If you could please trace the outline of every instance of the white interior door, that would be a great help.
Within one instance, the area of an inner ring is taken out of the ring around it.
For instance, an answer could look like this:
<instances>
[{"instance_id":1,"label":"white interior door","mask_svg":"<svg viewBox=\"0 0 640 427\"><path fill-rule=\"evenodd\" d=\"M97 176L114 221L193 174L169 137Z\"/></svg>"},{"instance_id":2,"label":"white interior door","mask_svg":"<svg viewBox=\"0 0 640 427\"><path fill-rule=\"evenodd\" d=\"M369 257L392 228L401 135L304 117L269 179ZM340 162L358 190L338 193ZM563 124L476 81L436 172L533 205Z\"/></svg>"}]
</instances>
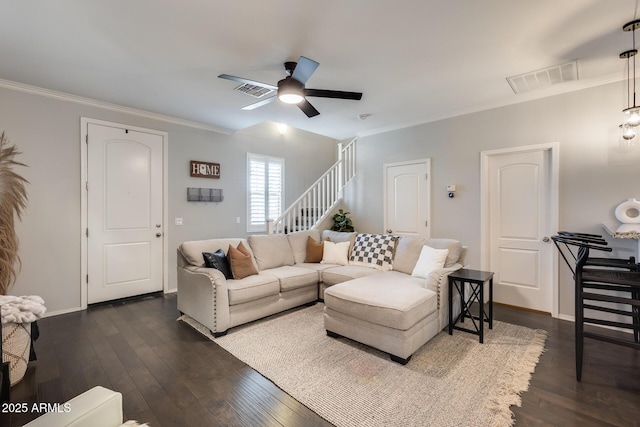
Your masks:
<instances>
[{"instance_id":1,"label":"white interior door","mask_svg":"<svg viewBox=\"0 0 640 427\"><path fill-rule=\"evenodd\" d=\"M122 128L89 123L87 143L87 261L88 304L163 290L163 139L161 135L129 130Z\"/></svg>"},{"instance_id":2,"label":"white interior door","mask_svg":"<svg viewBox=\"0 0 640 427\"><path fill-rule=\"evenodd\" d=\"M489 156L488 174L489 240L489 269L495 273L494 282L494 301L501 303L547 312L553 312L554 272L554 248L548 237L553 233L553 210L557 208L553 202L551 186L551 151L543 149L521 152L510 152Z\"/></svg>"},{"instance_id":3,"label":"white interior door","mask_svg":"<svg viewBox=\"0 0 640 427\"><path fill-rule=\"evenodd\" d=\"M414 161L388 164L384 164L384 190L385 194L384 219L384 227L387 233L391 233L399 235L418 236L426 238L430 237L430 159L422 159Z\"/></svg>"}]
</instances>

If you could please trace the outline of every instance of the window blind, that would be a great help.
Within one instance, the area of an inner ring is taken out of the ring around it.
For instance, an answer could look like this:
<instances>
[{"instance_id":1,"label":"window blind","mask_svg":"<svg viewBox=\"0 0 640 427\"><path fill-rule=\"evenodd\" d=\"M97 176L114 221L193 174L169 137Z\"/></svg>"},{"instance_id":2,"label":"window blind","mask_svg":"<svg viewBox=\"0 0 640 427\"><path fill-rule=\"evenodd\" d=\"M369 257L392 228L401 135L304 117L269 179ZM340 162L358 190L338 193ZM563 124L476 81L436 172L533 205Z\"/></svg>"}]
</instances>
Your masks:
<instances>
[{"instance_id":1,"label":"window blind","mask_svg":"<svg viewBox=\"0 0 640 427\"><path fill-rule=\"evenodd\" d=\"M247 232L259 232L267 230L266 219L277 219L282 212L284 200L284 159L274 157L252 154L248 154L247 166L248 198L247 204L248 208Z\"/></svg>"}]
</instances>

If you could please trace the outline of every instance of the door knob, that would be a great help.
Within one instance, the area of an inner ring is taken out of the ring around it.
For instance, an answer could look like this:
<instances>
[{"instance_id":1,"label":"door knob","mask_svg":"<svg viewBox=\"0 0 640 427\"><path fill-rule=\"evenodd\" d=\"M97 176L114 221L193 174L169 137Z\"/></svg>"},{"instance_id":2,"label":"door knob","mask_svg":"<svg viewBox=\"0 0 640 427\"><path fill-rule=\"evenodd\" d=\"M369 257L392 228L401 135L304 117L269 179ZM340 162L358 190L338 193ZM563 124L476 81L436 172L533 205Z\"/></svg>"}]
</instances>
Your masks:
<instances>
[{"instance_id":1,"label":"door knob","mask_svg":"<svg viewBox=\"0 0 640 427\"><path fill-rule=\"evenodd\" d=\"M159 228L161 227L161 224L156 224L156 227Z\"/></svg>"},{"instance_id":2,"label":"door knob","mask_svg":"<svg viewBox=\"0 0 640 427\"><path fill-rule=\"evenodd\" d=\"M391 229L387 229L386 232L391 234L393 231Z\"/></svg>"},{"instance_id":3,"label":"door knob","mask_svg":"<svg viewBox=\"0 0 640 427\"><path fill-rule=\"evenodd\" d=\"M156 233L156 237L158 237L158 238L162 236L162 233Z\"/></svg>"},{"instance_id":4,"label":"door knob","mask_svg":"<svg viewBox=\"0 0 640 427\"><path fill-rule=\"evenodd\" d=\"M548 242L550 241L549 237L546 237L546 236L541 240L544 242Z\"/></svg>"}]
</instances>

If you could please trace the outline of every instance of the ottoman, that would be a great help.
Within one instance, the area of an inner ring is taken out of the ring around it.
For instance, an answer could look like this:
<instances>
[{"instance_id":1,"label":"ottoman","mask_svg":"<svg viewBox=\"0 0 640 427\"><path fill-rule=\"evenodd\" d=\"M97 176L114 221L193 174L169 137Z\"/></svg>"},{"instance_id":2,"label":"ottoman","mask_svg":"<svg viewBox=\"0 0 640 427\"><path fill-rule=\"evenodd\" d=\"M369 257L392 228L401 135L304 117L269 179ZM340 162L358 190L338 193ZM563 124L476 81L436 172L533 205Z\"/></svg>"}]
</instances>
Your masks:
<instances>
[{"instance_id":1,"label":"ottoman","mask_svg":"<svg viewBox=\"0 0 640 427\"><path fill-rule=\"evenodd\" d=\"M439 322L437 314L437 293L423 287L426 280L402 273L391 271L350 280L327 288L324 295L325 306L324 315L324 323L327 334L332 337L346 337L388 353L393 361L404 364L409 361L413 353L439 332Z\"/></svg>"}]
</instances>

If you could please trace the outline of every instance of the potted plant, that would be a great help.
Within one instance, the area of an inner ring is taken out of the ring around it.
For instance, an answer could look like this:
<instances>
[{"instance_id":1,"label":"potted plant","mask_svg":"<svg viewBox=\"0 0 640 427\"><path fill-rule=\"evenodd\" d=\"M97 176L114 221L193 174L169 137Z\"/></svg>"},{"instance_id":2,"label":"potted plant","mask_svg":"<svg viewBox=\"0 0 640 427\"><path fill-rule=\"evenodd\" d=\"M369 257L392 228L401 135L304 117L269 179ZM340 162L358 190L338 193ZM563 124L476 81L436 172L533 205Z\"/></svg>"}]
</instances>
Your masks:
<instances>
[{"instance_id":1,"label":"potted plant","mask_svg":"<svg viewBox=\"0 0 640 427\"><path fill-rule=\"evenodd\" d=\"M11 386L21 380L24 375L29 360L31 341L31 323L42 315L46 310L39 296L23 297L8 296L7 293L14 284L21 265L18 249L18 240L15 229L15 218L21 219L27 204L27 195L26 188L27 180L14 171L14 166L27 166L15 160L15 156L21 153L14 146L10 146L4 132L0 136L0 304L2 339L0 347L3 362L8 362ZM7 364L3 363L2 383L6 384Z\"/></svg>"},{"instance_id":2,"label":"potted plant","mask_svg":"<svg viewBox=\"0 0 640 427\"><path fill-rule=\"evenodd\" d=\"M355 228L353 227L351 218L347 217L352 213L346 211L345 213L343 209L339 209L338 213L333 216L334 225L332 226L331 230L335 231L344 232L353 232Z\"/></svg>"}]
</instances>

